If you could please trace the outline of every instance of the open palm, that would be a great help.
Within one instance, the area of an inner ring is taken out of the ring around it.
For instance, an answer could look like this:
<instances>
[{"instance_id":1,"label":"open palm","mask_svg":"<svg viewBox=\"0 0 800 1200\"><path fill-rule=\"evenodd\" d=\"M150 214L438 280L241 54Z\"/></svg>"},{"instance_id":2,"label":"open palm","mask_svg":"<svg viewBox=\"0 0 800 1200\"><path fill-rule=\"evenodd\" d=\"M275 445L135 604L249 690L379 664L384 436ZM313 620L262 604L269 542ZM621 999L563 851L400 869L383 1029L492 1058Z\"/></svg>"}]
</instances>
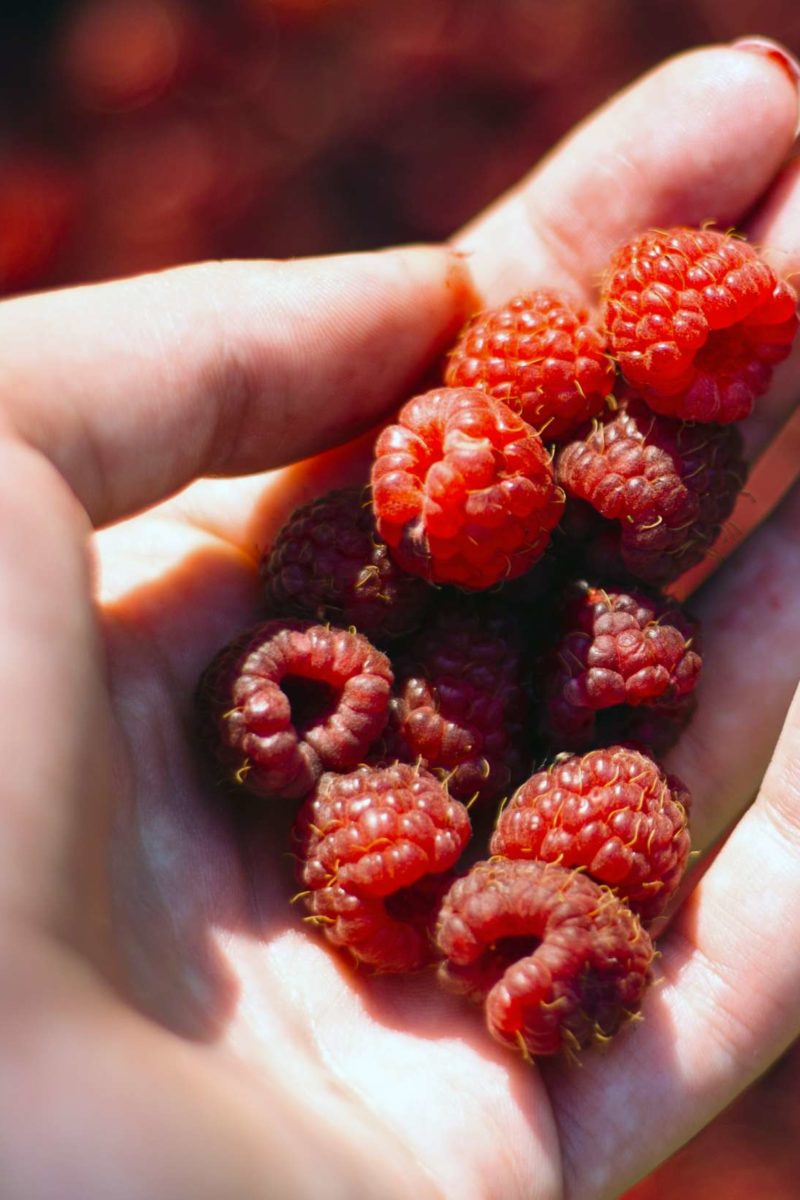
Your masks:
<instances>
[{"instance_id":1,"label":"open palm","mask_svg":"<svg viewBox=\"0 0 800 1200\"><path fill-rule=\"evenodd\" d=\"M459 239L459 253L423 248L300 263L215 265L7 303L0 311L0 492L2 763L0 798L0 932L4 965L0 1004L0 1166L8 1199L65 1198L484 1197L590 1200L615 1196L699 1128L770 1063L799 1031L800 939L794 915L800 902L800 705L790 703L800 671L800 606L792 603L800 496L794 494L696 598L708 632L701 711L670 761L696 795L695 844L704 851L738 818L737 826L662 938L661 985L647 997L644 1020L578 1069L557 1062L530 1068L488 1040L478 1012L436 988L432 975L364 979L331 954L287 903L294 886L285 843L290 814L253 803L233 812L209 786L191 748L191 697L198 673L220 645L259 616L256 558L289 508L362 472L369 439L282 470L367 428L403 399L473 305L467 266L483 299L499 302L523 287L552 284L589 299L608 254L621 239L651 224L744 223L784 275L800 264L799 173L784 166L794 137L798 99L785 71L770 56L717 47L670 62L610 105ZM789 361L747 432L755 455L788 419L800 385L800 363Z\"/></svg>"}]
</instances>

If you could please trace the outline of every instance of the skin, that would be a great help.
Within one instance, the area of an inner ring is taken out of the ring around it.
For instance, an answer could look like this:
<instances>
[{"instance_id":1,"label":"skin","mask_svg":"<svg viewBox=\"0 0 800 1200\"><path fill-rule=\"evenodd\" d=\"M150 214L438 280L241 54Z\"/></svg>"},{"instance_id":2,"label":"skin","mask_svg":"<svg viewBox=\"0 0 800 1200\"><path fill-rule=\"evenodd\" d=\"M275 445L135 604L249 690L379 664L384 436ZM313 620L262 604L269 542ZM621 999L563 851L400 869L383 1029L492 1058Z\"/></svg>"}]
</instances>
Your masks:
<instances>
[{"instance_id":1,"label":"skin","mask_svg":"<svg viewBox=\"0 0 800 1200\"><path fill-rule=\"evenodd\" d=\"M709 48L670 61L614 100L458 240L459 252L423 247L329 260L190 267L136 280L11 301L0 306L0 693L0 942L4 972L0 1000L0 1157L5 1197L157 1198L456 1197L460 1200L600 1200L616 1196L702 1127L781 1053L800 1031L800 699L800 607L792 603L800 558L797 489L704 588L695 603L706 623L706 673L700 714L669 762L694 791L696 845L715 847L661 941L660 984L648 994L643 1019L577 1069L556 1061L532 1068L487 1039L478 1011L435 988L431 975L363 980L336 958L291 909L286 812L245 805L234 818L198 770L187 732L194 681L217 647L258 617L257 554L297 502L360 474L370 440L282 470L369 427L399 402L474 305L538 284L560 285L589 300L608 254L621 239L653 223L742 223L785 274L800 264L800 176L785 165L798 119L796 87L774 57L733 48ZM800 378L800 356L793 356L749 426L752 451L768 444L791 414Z\"/></svg>"}]
</instances>

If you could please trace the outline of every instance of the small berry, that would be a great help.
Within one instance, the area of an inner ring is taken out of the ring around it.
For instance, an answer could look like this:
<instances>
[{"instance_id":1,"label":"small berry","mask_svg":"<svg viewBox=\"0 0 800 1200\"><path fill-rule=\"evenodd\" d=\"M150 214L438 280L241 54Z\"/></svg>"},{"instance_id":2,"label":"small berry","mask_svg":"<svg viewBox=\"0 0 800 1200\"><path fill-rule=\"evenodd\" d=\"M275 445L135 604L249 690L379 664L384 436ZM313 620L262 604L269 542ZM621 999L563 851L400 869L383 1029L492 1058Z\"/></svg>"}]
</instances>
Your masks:
<instances>
[{"instance_id":1,"label":"small berry","mask_svg":"<svg viewBox=\"0 0 800 1200\"><path fill-rule=\"evenodd\" d=\"M638 590L606 590L578 582L563 596L562 633L546 665L546 731L550 742L561 749L588 749L597 735L595 713L609 708L672 705L694 693L702 664L697 645L698 628L673 600Z\"/></svg>"},{"instance_id":2,"label":"small berry","mask_svg":"<svg viewBox=\"0 0 800 1200\"><path fill-rule=\"evenodd\" d=\"M297 509L282 528L262 562L261 570L269 610L280 615L296 615L334 623L341 627L353 626L374 641L397 637L414 631L421 623L434 591L421 579L401 570L392 560L385 542L377 534L371 502L360 487L331 492Z\"/></svg>"},{"instance_id":3,"label":"small berry","mask_svg":"<svg viewBox=\"0 0 800 1200\"><path fill-rule=\"evenodd\" d=\"M554 291L538 290L516 297L501 307L478 314L466 327L449 357L445 380L451 386L477 387L511 407L546 439L559 439L602 411L614 383L615 367L606 353L605 339L586 309Z\"/></svg>"},{"instance_id":4,"label":"small berry","mask_svg":"<svg viewBox=\"0 0 800 1200\"><path fill-rule=\"evenodd\" d=\"M436 937L446 962L441 969L442 980L484 1002L488 1029L495 1038L521 1050L524 1055L551 1055L563 1050L572 1051L609 1038L638 1010L649 981L654 947L635 914L613 893L582 874L551 864L502 858L479 863L451 887L443 902Z\"/></svg>"},{"instance_id":5,"label":"small berry","mask_svg":"<svg viewBox=\"0 0 800 1200\"><path fill-rule=\"evenodd\" d=\"M584 868L593 880L611 887L642 919L650 920L661 912L677 888L686 866L690 847L688 825L689 793L678 779L664 773L652 759L634 749L617 746L559 760L550 768L534 774L517 792L499 816L490 852L509 858L557 863L566 868Z\"/></svg>"},{"instance_id":6,"label":"small berry","mask_svg":"<svg viewBox=\"0 0 800 1200\"><path fill-rule=\"evenodd\" d=\"M704 557L731 511L747 476L737 427L702 426L655 415L637 396L623 400L616 415L596 426L583 438L567 443L557 455L557 475L569 498L587 501L605 520L616 522L619 552L630 575L657 586L668 584Z\"/></svg>"},{"instance_id":7,"label":"small berry","mask_svg":"<svg viewBox=\"0 0 800 1200\"><path fill-rule=\"evenodd\" d=\"M678 228L665 231L652 230L623 245L612 259L604 301L611 350L627 380L640 391L655 412L692 421L728 423L748 416L756 398L768 389L774 366L787 358L798 326L796 293L741 238L710 229Z\"/></svg>"},{"instance_id":8,"label":"small berry","mask_svg":"<svg viewBox=\"0 0 800 1200\"><path fill-rule=\"evenodd\" d=\"M544 552L563 508L563 495L555 485L551 460L538 434L504 404L473 388L440 388L413 399L402 408L397 423L383 430L377 439L372 475L373 499L378 529L401 567L434 583L451 583L477 591L525 573Z\"/></svg>"},{"instance_id":9,"label":"small berry","mask_svg":"<svg viewBox=\"0 0 800 1200\"><path fill-rule=\"evenodd\" d=\"M404 654L395 660L396 693L391 702L387 736L390 753L406 762L416 762L446 777L450 793L462 801L498 799L526 774L523 738L527 712L521 647L511 623L481 610L464 609L453 603L440 607L434 621L411 641Z\"/></svg>"},{"instance_id":10,"label":"small berry","mask_svg":"<svg viewBox=\"0 0 800 1200\"><path fill-rule=\"evenodd\" d=\"M389 660L361 635L300 620L278 619L257 626L223 649L204 672L198 687L197 704L201 735L208 749L233 780L259 795L292 799L307 795L324 769L349 770L362 761L386 724L393 675Z\"/></svg>"},{"instance_id":11,"label":"small berry","mask_svg":"<svg viewBox=\"0 0 800 1200\"><path fill-rule=\"evenodd\" d=\"M304 898L313 922L320 925L330 943L348 949L359 962L382 971L415 970L434 959L432 934L441 898L452 880L450 873L470 838L470 821L465 807L449 796L446 789L428 772L401 763L382 768L362 767L348 775L324 774L299 813L295 827L301 881L308 891Z\"/></svg>"}]
</instances>

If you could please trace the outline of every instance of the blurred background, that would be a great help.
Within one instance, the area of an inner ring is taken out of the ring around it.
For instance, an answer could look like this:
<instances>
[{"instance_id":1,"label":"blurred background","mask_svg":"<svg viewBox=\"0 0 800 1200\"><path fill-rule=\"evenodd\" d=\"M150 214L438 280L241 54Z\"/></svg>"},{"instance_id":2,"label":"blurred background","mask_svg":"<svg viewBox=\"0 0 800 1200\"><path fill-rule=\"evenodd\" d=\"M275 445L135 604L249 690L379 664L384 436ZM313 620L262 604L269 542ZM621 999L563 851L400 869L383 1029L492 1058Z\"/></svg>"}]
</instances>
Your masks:
<instances>
[{"instance_id":1,"label":"blurred background","mask_svg":"<svg viewBox=\"0 0 800 1200\"><path fill-rule=\"evenodd\" d=\"M445 237L516 180L581 117L654 63L683 48L757 32L779 38L800 57L800 0L27 0L5 7L0 26L0 296L64 284L115 277L209 257L281 257L341 251ZM800 1045L711 1126L626 1198L630 1200L697 1200L711 1192L722 1200L797 1200L800 1195Z\"/></svg>"},{"instance_id":2,"label":"blurred background","mask_svg":"<svg viewBox=\"0 0 800 1200\"><path fill-rule=\"evenodd\" d=\"M447 236L523 173L581 117L653 63L681 48L760 30L800 49L799 0L226 0L27 0L5 6L0 27L0 294L126 274L208 257L302 255Z\"/></svg>"}]
</instances>

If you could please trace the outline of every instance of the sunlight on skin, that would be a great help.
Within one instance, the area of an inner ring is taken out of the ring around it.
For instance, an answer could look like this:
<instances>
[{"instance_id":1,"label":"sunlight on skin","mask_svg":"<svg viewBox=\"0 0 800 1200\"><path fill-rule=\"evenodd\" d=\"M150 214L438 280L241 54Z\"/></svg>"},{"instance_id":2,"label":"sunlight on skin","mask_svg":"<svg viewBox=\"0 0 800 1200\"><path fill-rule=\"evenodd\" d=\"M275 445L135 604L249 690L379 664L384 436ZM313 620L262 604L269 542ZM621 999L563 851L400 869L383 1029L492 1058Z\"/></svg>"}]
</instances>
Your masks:
<instances>
[{"instance_id":1,"label":"sunlight on skin","mask_svg":"<svg viewBox=\"0 0 800 1200\"><path fill-rule=\"evenodd\" d=\"M236 1017L226 1032L226 1039L249 1057L261 1044L271 1056L275 1039L283 1040L287 1035L263 1007L263 994L284 995L290 1022L310 1040L330 1079L357 1098L364 1108L418 1147L419 1161L426 1163L443 1195L475 1200L486 1194L484 1180L496 1171L504 1182L504 1194L525 1195L534 1200L557 1195L558 1179L544 1164L557 1161L555 1132L537 1073L519 1068L504 1050L487 1045L481 1020L471 1007L435 990L430 974L401 979L378 978L368 987L328 950L294 931L268 939L266 946L230 946L238 965L242 991Z\"/></svg>"},{"instance_id":2,"label":"sunlight on skin","mask_svg":"<svg viewBox=\"0 0 800 1200\"><path fill-rule=\"evenodd\" d=\"M664 983L647 998L645 1019L578 1071L547 1063L541 1075L486 1038L478 1012L419 978L361 982L300 924L300 914L286 903L294 887L285 849L289 816L267 806L240 806L236 819L209 787L195 759L189 735L193 684L214 649L258 615L257 555L294 504L353 476L353 456L343 451L269 475L196 484L149 513L111 527L97 538L111 695L126 745L105 788L118 804L111 847L116 876L114 909L135 999L156 1021L146 1026L188 1066L177 1116L187 1122L196 1071L198 1101L221 1094L223 1114L247 1110L246 1154L254 1153L251 1134L272 1129L277 1080L285 1090L303 1137L319 1122L319 1162L331 1165L336 1196L368 1195L379 1163L383 1196L430 1193L466 1200L600 1200L611 1197L704 1123L794 1036L800 954L775 959L770 931L800 904L796 833L774 797L797 792L794 724L764 792L678 919L665 943ZM520 190L467 232L462 242L486 294L557 280L590 287L618 238L647 225L716 218L726 223L752 208L791 145L798 106L785 77L767 58L716 48L668 63L585 127ZM245 337L245 374L226 340L226 372L184 378L168 354L153 378L142 380L151 346L126 360L124 344L110 343L125 361L108 399L56 388L53 376L32 389L17 359L10 415L23 433L46 448L100 520L182 487L197 469L243 470L280 461L279 446L307 454L321 442L303 443L302 412L290 381L309 357L282 335L272 347L264 327L263 276L256 285L242 272L236 291L260 333ZM737 645L736 679L761 681L767 656L781 663L780 696L768 710L759 696L757 727L740 736L750 708L722 729L699 727L694 762L685 754L698 791L698 826L710 840L738 809L774 742L797 637L788 611L748 642L748 617L723 589L766 592L759 580L796 578L796 563L778 555L793 515L790 503L704 594L710 664L719 646ZM405 358L355 398L355 424L326 413L336 437L385 412L387 377L396 399L453 327L466 289L453 293L452 269L422 253L413 267L430 285L429 304L403 345ZM54 567L78 571L43 518L34 530L53 555L36 593L58 617L71 591L53 593ZM310 372L324 406L331 345L353 348L364 328L326 326L320 360ZM270 388L257 378L266 363L285 407L298 402L300 419L275 433ZM401 328L414 323L412 286L382 314ZM161 444L178 414L184 455L169 467ZM708 693L733 691L720 656L708 674ZM208 382L240 386L220 415ZM769 217L787 247L795 245L790 212ZM762 430L783 420L784 401L762 408ZM349 400L358 389L348 360L336 377ZM734 902L749 877L755 889L745 920ZM18 353L22 316L6 330L8 354ZM22 532L5 557L28 568ZM66 346L54 374L69 383L72 347ZM123 286L124 304L155 285L146 280ZM774 867L774 888L755 887L767 858ZM14 705L9 705L9 763L17 750ZM727 118L734 87L742 117L733 131ZM177 293L194 287L179 272L167 282ZM99 320L110 302L105 290L93 294ZM399 288L413 269L392 260ZM204 1111L196 1153L200 1163L208 1128ZM240 1196L256 1197L262 1188L246 1178ZM136 415L158 420L144 439ZM228 339L236 333L236 316L224 314ZM24 609L5 614L26 631ZM244 1157L234 1133L231 1161ZM314 268L303 264L300 294ZM567 1171L562 1189L558 1139ZM717 754L705 762L702 738ZM72 422L87 435L69 437ZM358 259L345 266L358 279Z\"/></svg>"}]
</instances>

